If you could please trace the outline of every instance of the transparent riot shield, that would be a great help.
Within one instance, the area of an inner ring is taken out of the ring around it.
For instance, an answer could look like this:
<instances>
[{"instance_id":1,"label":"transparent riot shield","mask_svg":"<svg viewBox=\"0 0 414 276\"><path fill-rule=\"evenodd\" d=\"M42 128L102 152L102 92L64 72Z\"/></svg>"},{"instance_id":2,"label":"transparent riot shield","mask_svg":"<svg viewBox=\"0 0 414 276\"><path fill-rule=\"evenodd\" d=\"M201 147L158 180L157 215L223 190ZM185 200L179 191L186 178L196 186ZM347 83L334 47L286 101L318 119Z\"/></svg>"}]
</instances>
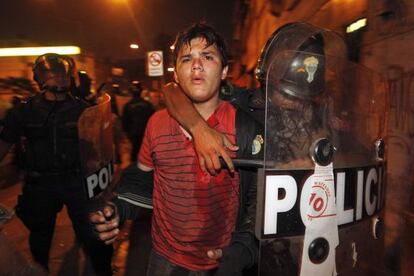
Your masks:
<instances>
[{"instance_id":1,"label":"transparent riot shield","mask_svg":"<svg viewBox=\"0 0 414 276\"><path fill-rule=\"evenodd\" d=\"M268 63L266 84L265 147L264 166L259 170L258 187L258 201L256 221L256 235L260 242L259 275L374 275L384 275L382 267L383 238L382 233L382 211L384 203L385 173L384 142L386 117L386 89L379 77L366 68L338 57L298 51L281 51Z\"/></svg>"},{"instance_id":2,"label":"transparent riot shield","mask_svg":"<svg viewBox=\"0 0 414 276\"><path fill-rule=\"evenodd\" d=\"M112 116L110 102L110 96L105 94L99 104L93 106L86 109L82 114L78 122L78 128L80 143L80 149L82 168L82 173L84 177L85 186L88 198L92 198L108 187L111 183L113 172L113 146L112 123Z\"/></svg>"}]
</instances>

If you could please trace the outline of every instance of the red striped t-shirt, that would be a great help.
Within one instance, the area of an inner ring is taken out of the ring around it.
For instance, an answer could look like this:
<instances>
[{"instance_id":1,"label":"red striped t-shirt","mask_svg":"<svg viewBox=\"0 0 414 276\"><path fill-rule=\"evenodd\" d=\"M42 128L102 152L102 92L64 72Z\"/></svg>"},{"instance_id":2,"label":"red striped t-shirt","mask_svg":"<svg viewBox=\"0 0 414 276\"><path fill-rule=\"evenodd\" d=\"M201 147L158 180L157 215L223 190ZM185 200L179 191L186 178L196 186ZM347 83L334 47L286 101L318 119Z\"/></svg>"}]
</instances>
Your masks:
<instances>
[{"instance_id":1,"label":"red striped t-shirt","mask_svg":"<svg viewBox=\"0 0 414 276\"><path fill-rule=\"evenodd\" d=\"M211 249L222 248L230 243L231 235L235 228L239 203L239 173L231 174L224 168L215 177L201 171L198 162L191 140L186 137L179 125L164 109L153 115L149 120L139 155L139 162L154 169L153 213L152 226L153 249L173 263L191 270L208 270L216 267L218 262L210 260L207 256L207 251ZM222 101L207 121L210 126L221 132L226 134L231 142L235 144L235 109L231 104Z\"/></svg>"}]
</instances>

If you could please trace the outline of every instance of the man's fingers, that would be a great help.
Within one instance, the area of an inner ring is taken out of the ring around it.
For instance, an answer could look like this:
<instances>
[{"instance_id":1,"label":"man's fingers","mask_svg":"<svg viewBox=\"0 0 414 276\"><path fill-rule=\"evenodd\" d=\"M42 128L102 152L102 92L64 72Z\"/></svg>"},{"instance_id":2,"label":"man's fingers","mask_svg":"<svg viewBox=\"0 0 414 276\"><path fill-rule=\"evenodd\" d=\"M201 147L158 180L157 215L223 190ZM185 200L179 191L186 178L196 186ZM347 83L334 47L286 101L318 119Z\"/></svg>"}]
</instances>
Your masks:
<instances>
[{"instance_id":1,"label":"man's fingers","mask_svg":"<svg viewBox=\"0 0 414 276\"><path fill-rule=\"evenodd\" d=\"M209 158L205 158L205 164L207 169L211 175L216 175L216 171L213 164L212 159L211 161L210 156L207 157Z\"/></svg>"},{"instance_id":2,"label":"man's fingers","mask_svg":"<svg viewBox=\"0 0 414 276\"><path fill-rule=\"evenodd\" d=\"M221 156L224 160L229 170L229 171L233 173L234 171L234 165L231 158L230 157L227 152L225 152L225 151L221 153Z\"/></svg>"},{"instance_id":3,"label":"man's fingers","mask_svg":"<svg viewBox=\"0 0 414 276\"><path fill-rule=\"evenodd\" d=\"M236 151L240 148L238 146L231 143L227 137L223 133L223 143L224 147L231 151Z\"/></svg>"},{"instance_id":4,"label":"man's fingers","mask_svg":"<svg viewBox=\"0 0 414 276\"><path fill-rule=\"evenodd\" d=\"M200 156L199 157L199 163L200 167L203 172L207 172L205 161L204 157Z\"/></svg>"},{"instance_id":5,"label":"man's fingers","mask_svg":"<svg viewBox=\"0 0 414 276\"><path fill-rule=\"evenodd\" d=\"M95 224L95 227L96 231L100 233L105 232L112 231L113 229L117 229L119 225L117 221L117 220L114 219L106 223Z\"/></svg>"},{"instance_id":6,"label":"man's fingers","mask_svg":"<svg viewBox=\"0 0 414 276\"><path fill-rule=\"evenodd\" d=\"M219 155L215 153L216 154L212 154L210 157L212 161L213 167L215 171L216 172L220 170L221 170L221 164L219 159Z\"/></svg>"},{"instance_id":7,"label":"man's fingers","mask_svg":"<svg viewBox=\"0 0 414 276\"><path fill-rule=\"evenodd\" d=\"M104 242L105 244L109 245L113 243L113 241L114 243L117 238L117 236L113 238Z\"/></svg>"},{"instance_id":8,"label":"man's fingers","mask_svg":"<svg viewBox=\"0 0 414 276\"><path fill-rule=\"evenodd\" d=\"M103 223L105 222L105 218L102 212L103 211L99 211L91 213L90 213L89 217L91 222L95 224Z\"/></svg>"},{"instance_id":9,"label":"man's fingers","mask_svg":"<svg viewBox=\"0 0 414 276\"><path fill-rule=\"evenodd\" d=\"M114 207L108 205L104 207L103 212L104 215L106 219L111 218L114 214L115 212Z\"/></svg>"},{"instance_id":10,"label":"man's fingers","mask_svg":"<svg viewBox=\"0 0 414 276\"><path fill-rule=\"evenodd\" d=\"M115 240L117 237L119 233L119 229L115 229L113 230L108 232L100 233L99 235L99 239L105 242L108 241Z\"/></svg>"},{"instance_id":11,"label":"man's fingers","mask_svg":"<svg viewBox=\"0 0 414 276\"><path fill-rule=\"evenodd\" d=\"M207 256L211 259L216 260L222 257L222 249L213 249L215 250L210 250L207 252Z\"/></svg>"}]
</instances>

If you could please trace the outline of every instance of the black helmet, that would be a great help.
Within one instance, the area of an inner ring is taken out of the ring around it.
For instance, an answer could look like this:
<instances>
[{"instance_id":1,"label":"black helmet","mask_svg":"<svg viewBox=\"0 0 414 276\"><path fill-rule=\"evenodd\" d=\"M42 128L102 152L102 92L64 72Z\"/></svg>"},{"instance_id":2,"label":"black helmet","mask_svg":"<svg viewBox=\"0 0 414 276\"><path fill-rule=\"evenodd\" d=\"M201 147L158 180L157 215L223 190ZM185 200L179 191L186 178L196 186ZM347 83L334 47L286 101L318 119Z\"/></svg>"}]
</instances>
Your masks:
<instances>
[{"instance_id":1,"label":"black helmet","mask_svg":"<svg viewBox=\"0 0 414 276\"><path fill-rule=\"evenodd\" d=\"M33 71L34 79L38 84L41 89L45 89L47 87L46 82L50 79L52 79L59 75L65 77L70 81L66 82L69 83L72 81L74 68L74 61L69 57L64 55L60 55L55 53L47 53L40 56L36 59L33 67ZM70 84L63 84L62 86L58 85L52 87L51 86L52 90L57 90L56 92L64 91L68 91L70 88Z\"/></svg>"},{"instance_id":2,"label":"black helmet","mask_svg":"<svg viewBox=\"0 0 414 276\"><path fill-rule=\"evenodd\" d=\"M135 80L131 82L130 87L130 92L131 92L133 96L135 96L139 97L141 94L143 90L143 88L141 82L137 80Z\"/></svg>"},{"instance_id":3,"label":"black helmet","mask_svg":"<svg viewBox=\"0 0 414 276\"><path fill-rule=\"evenodd\" d=\"M308 38L301 46L296 53L294 53L292 58L290 61L290 66L288 67L280 80L279 89L283 92L291 96L304 99L313 97L318 95L324 91L325 77L325 64L323 44L323 38L318 34Z\"/></svg>"},{"instance_id":4,"label":"black helmet","mask_svg":"<svg viewBox=\"0 0 414 276\"><path fill-rule=\"evenodd\" d=\"M263 49L256 70L256 75L262 87L266 87L266 78L273 78L273 83L277 85L277 90L291 96L303 99L308 99L318 95L324 91L325 77L325 59L326 55L345 56L346 52L345 44L342 38L334 32L318 28L306 23L298 22L286 24L273 33ZM270 70L275 76L268 76Z\"/></svg>"}]
</instances>

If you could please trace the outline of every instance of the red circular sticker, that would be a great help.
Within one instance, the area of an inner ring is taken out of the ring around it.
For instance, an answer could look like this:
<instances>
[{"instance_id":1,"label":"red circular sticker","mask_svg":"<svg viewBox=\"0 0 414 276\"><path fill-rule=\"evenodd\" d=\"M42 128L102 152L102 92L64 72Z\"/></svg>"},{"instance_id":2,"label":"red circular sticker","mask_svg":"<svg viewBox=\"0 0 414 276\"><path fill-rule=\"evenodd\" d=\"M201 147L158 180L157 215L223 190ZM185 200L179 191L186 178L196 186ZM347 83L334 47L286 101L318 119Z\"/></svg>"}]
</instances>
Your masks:
<instances>
[{"instance_id":1,"label":"red circular sticker","mask_svg":"<svg viewBox=\"0 0 414 276\"><path fill-rule=\"evenodd\" d=\"M149 61L152 66L156 66L160 65L160 64L162 60L162 58L159 53L151 53L149 56Z\"/></svg>"}]
</instances>

